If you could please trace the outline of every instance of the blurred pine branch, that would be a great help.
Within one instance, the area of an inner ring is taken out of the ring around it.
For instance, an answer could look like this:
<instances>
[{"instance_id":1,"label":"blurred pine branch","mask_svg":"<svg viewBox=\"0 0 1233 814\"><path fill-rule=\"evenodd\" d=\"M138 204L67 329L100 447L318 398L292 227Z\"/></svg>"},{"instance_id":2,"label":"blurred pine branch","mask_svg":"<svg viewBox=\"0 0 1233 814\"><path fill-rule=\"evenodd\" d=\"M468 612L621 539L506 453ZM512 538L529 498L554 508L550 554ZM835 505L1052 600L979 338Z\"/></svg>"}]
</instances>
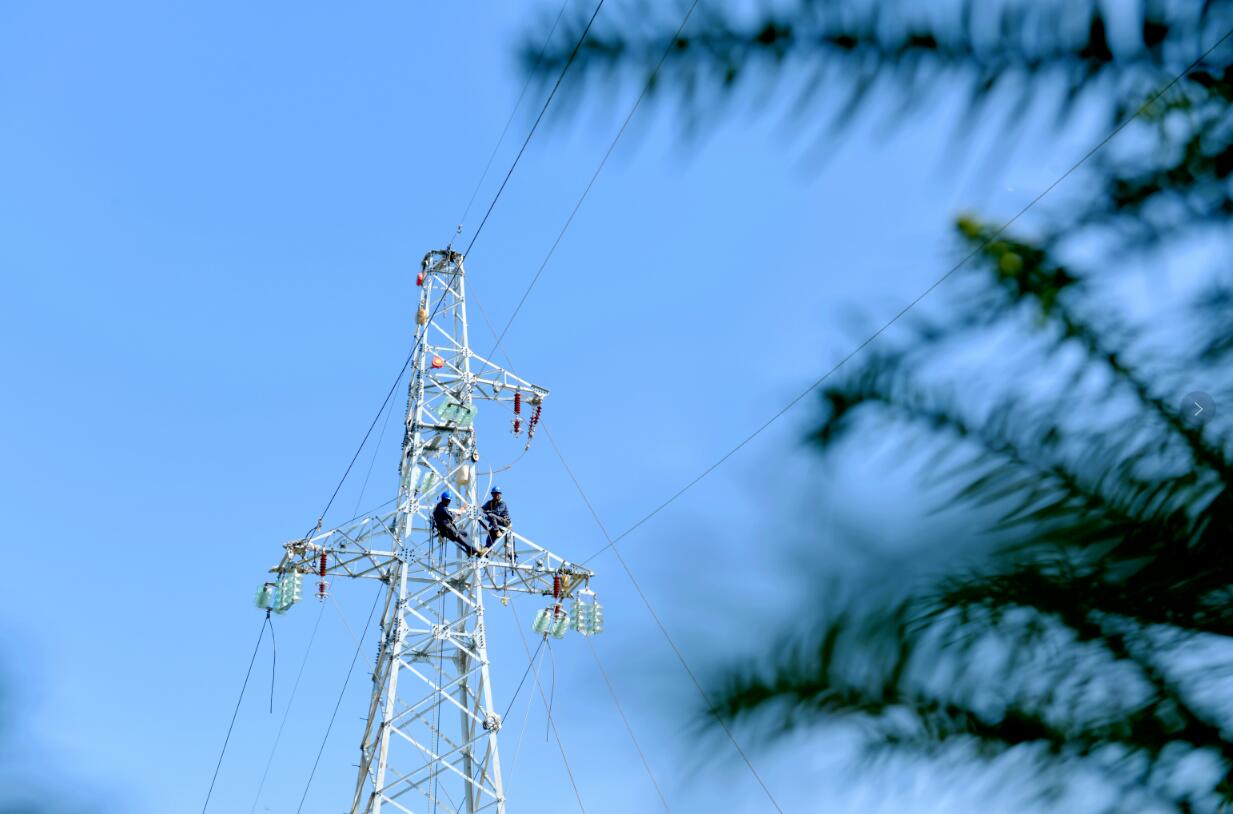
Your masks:
<instances>
[{"instance_id":1,"label":"blurred pine branch","mask_svg":"<svg viewBox=\"0 0 1233 814\"><path fill-rule=\"evenodd\" d=\"M1233 25L1233 2L1139 0L1118 5L1115 18L1098 2L1010 2L926 4L798 0L739 14L705 2L653 82L651 97L679 112L685 125L719 121L741 94L782 101L794 122L816 120L820 134L842 131L875 97L895 99L897 124L958 88L965 106L955 131L965 133L1001 98L1018 117L1031 106L1048 106L1058 127L1073 126L1078 109L1100 109L1109 127L1140 110L1131 138L1090 162L1082 196L1028 234L1006 235L974 215L956 219L956 241L980 252L960 282L944 319L914 316L900 341L863 357L859 366L825 389L813 442L824 455L889 437L929 449L927 494L966 516L986 552L897 601L825 613L805 634L784 637L762 661L736 664L716 680L714 714L776 736L838 720L859 721L876 749L935 754L962 744L989 758L1013 750L1034 756L1043 787L1055 793L1077 765L1102 772L1121 793L1112 810L1155 806L1183 812L1216 811L1233 804L1233 711L1211 697L1233 677L1233 465L1229 420L1188 424L1175 403L1191 381L1210 382L1219 403L1233 404L1233 286L1226 268L1178 318L1189 326L1182 340L1160 343L1119 316L1106 291L1126 259L1176 250L1197 238L1228 235L1233 210L1233 40L1144 110L1139 108ZM576 101L646 79L680 19L673 8L633 2L586 38L571 78ZM947 361L1000 329L1022 336L1023 380L946 380ZM1105 262L1068 263L1069 247L1094 241L1110 248ZM537 72L554 77L568 51L547 54ZM530 33L522 52L532 55L541 35Z\"/></svg>"}]
</instances>

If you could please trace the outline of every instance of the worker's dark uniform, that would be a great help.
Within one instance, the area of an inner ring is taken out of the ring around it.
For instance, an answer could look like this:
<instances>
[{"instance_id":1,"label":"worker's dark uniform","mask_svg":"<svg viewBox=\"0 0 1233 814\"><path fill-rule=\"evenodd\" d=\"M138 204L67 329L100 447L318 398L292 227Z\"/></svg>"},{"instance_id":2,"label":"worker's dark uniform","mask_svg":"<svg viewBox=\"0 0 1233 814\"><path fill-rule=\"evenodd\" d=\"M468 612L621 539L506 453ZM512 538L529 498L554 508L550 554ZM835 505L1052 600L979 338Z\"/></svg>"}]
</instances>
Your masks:
<instances>
[{"instance_id":1,"label":"worker's dark uniform","mask_svg":"<svg viewBox=\"0 0 1233 814\"><path fill-rule=\"evenodd\" d=\"M445 503L439 501L433 511L432 516L435 529L441 537L456 542L470 557L479 554L468 542L466 533L459 530L456 525L452 514Z\"/></svg>"},{"instance_id":2,"label":"worker's dark uniform","mask_svg":"<svg viewBox=\"0 0 1233 814\"><path fill-rule=\"evenodd\" d=\"M494 545L511 525L510 515L506 502L494 496L486 502L481 507L487 521L489 546Z\"/></svg>"}]
</instances>

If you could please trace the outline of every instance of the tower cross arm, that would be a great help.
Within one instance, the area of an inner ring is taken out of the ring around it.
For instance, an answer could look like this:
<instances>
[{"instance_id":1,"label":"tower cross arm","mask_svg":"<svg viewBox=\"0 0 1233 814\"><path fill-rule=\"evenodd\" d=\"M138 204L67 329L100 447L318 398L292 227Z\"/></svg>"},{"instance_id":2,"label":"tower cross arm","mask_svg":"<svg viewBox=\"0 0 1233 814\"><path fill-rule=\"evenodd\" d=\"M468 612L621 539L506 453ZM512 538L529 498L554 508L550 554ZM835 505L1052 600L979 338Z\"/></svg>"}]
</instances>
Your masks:
<instances>
[{"instance_id":1,"label":"tower cross arm","mask_svg":"<svg viewBox=\"0 0 1233 814\"><path fill-rule=\"evenodd\" d=\"M269 570L280 573L293 572L322 576L322 555L326 556L324 576L383 579L399 556L393 533L397 512L371 516L349 524L285 543L283 556L277 565Z\"/></svg>"},{"instance_id":2,"label":"tower cross arm","mask_svg":"<svg viewBox=\"0 0 1233 814\"><path fill-rule=\"evenodd\" d=\"M285 543L282 557L270 572L385 580L397 562L406 561L432 571L430 547L443 541L432 542L426 534L416 546L401 546L395 536L399 511L364 518L349 524ZM535 595L571 597L575 590L586 586L596 573L582 566L572 563L511 529L504 536L501 543L491 548L483 558L471 561L486 577L487 587ZM451 572L469 567L464 551L452 550L447 569ZM414 531L428 532L427 519L412 511L408 517ZM455 549L454 543L444 542L448 550Z\"/></svg>"},{"instance_id":3,"label":"tower cross arm","mask_svg":"<svg viewBox=\"0 0 1233 814\"><path fill-rule=\"evenodd\" d=\"M595 572L567 560L512 530L507 532L502 542L492 547L487 557L481 561L482 569L487 575L487 588L503 591L512 591L534 595L567 598L588 585Z\"/></svg>"},{"instance_id":4,"label":"tower cross arm","mask_svg":"<svg viewBox=\"0 0 1233 814\"><path fill-rule=\"evenodd\" d=\"M517 392L531 404L539 405L549 394L549 389L524 380L503 367L471 352L473 397L494 401L512 401Z\"/></svg>"}]
</instances>

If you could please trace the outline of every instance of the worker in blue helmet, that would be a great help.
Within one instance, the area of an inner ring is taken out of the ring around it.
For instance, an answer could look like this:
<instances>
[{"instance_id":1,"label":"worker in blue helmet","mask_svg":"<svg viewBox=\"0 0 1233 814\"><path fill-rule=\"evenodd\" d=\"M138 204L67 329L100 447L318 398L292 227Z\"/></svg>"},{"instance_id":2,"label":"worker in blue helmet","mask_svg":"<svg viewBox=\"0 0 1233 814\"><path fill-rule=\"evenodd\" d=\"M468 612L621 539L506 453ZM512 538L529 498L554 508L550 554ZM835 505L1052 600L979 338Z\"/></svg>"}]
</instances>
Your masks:
<instances>
[{"instance_id":1,"label":"worker in blue helmet","mask_svg":"<svg viewBox=\"0 0 1233 814\"><path fill-rule=\"evenodd\" d=\"M491 489L491 498L481 506L488 532L488 545L490 549L505 535L510 528L512 523L508 507L503 499L502 492L498 486Z\"/></svg>"},{"instance_id":2,"label":"worker in blue helmet","mask_svg":"<svg viewBox=\"0 0 1233 814\"><path fill-rule=\"evenodd\" d=\"M457 527L454 515L450 508L451 496L448 491L442 494L432 513L433 524L439 536L456 543L470 556L478 556L479 553L468 541L466 532L462 531Z\"/></svg>"}]
</instances>

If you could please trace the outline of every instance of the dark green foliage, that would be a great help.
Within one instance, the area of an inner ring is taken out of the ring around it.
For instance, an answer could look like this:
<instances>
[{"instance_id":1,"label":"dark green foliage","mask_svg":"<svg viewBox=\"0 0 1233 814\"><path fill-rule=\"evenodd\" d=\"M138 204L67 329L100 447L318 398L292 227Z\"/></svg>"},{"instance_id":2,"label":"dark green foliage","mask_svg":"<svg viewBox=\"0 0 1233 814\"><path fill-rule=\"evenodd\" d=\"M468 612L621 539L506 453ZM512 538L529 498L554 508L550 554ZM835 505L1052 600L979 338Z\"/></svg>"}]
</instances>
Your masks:
<instances>
[{"instance_id":1,"label":"dark green foliage","mask_svg":"<svg viewBox=\"0 0 1233 814\"><path fill-rule=\"evenodd\" d=\"M955 123L956 137L965 138L1001 98L1002 125L1006 133L1021 126L1026 114L1050 112L1061 125L1086 102L1102 103L1109 127L1135 112L1202 53L1233 28L1233 1L1138 0L1120 5L1119 19L1110 21L1102 4L1085 0L1022 0L1015 2L916 3L899 0L796 0L750 16L727 12L723 3L701 3L680 38L672 39L687 4L632 2L606 7L582 45L565 85L574 102L625 83L644 84L670 42L674 42L647 95L672 105L690 132L735 110L731 103L743 98L758 106L779 100L794 130L828 137L854 120L873 98L897 100L890 123L899 128L908 114L934 109L937 103L960 95L967 111ZM1189 117L1188 137L1170 139L1167 155L1144 156L1139 164L1103 176L1104 187L1083 216L1128 230L1122 239L1152 240L1186 223L1233 218L1233 199L1225 185L1233 169L1233 128L1222 114L1233 92L1233 69L1224 57L1191 71L1144 113L1165 128L1174 113ZM554 81L589 17L579 11L540 61L541 31L531 31L521 44L519 55L524 68L543 81Z\"/></svg>"},{"instance_id":2,"label":"dark green foliage","mask_svg":"<svg viewBox=\"0 0 1233 814\"><path fill-rule=\"evenodd\" d=\"M850 449L890 436L927 448L926 493L969 519L972 539L984 543L983 556L970 557L892 605L853 606L817 619L813 629L769 651L764 670L738 665L718 682L716 714L776 735L828 721L857 722L875 747L933 754L958 746L988 758L1013 750L1035 758L1044 788L1057 792L1078 763L1103 770L1123 793L1117 811L1151 803L1184 811L1215 811L1233 792L1233 712L1219 697L1233 686L1233 552L1233 467L1225 421L1198 428L1184 421L1167 393L1175 368L1227 383L1233 371L1219 345L1167 354L1140 349L1129 332L1098 329L1083 315L1094 307L1091 278L1056 261L1049 249L1003 236L991 241L994 229L965 217L956 232L981 251L944 327L922 321L893 349L865 357L861 367L822 393L823 416L813 438L822 451ZM1020 386L997 370L991 393L981 393L970 380L948 387L936 364L998 327L1035 339L1025 352L1038 376ZM1196 755L1204 755L1211 767L1188 785L1176 783L1179 765ZM1228 299L1203 302L1195 317L1217 313L1216 327L1228 332ZM1041 380L1067 383L1041 392Z\"/></svg>"},{"instance_id":3,"label":"dark green foliage","mask_svg":"<svg viewBox=\"0 0 1233 814\"><path fill-rule=\"evenodd\" d=\"M972 121L995 94L1015 93L1022 101L1049 94L1056 113L1064 118L1085 95L1120 100L1109 112L1116 120L1158 88L1233 24L1233 10L1227 0L1183 3L1142 0L1122 7L1134 26L1119 26L1122 41L1114 41L1104 9L1096 3L1037 0L1030 2L911 3L904 0L794 0L751 15L729 12L722 3L701 3L686 31L676 40L660 73L657 88L677 92L682 106L717 113L716 98L749 85L762 99L780 93L802 114L825 100L831 114L841 120L858 109L875 88L896 95L907 110L923 108L958 85L966 93ZM586 87L623 80L644 81L670 40L687 3L629 2L606 11L585 40L571 73ZM537 68L539 31L528 34L519 51L524 65L544 78L557 76L588 16L579 11ZM1213 86L1228 78L1194 77Z\"/></svg>"},{"instance_id":4,"label":"dark green foliage","mask_svg":"<svg viewBox=\"0 0 1233 814\"><path fill-rule=\"evenodd\" d=\"M1000 97L1018 117L1030 104L1049 105L1062 126L1082 104L1105 112L1109 129L1133 114L1133 124L1083 166L1082 195L1009 230L969 215L958 219L955 234L970 262L947 284L944 317L909 316L897 341L882 344L821 394L822 414L812 441L826 455L895 437L920 454L923 492L969 528L965 559L950 558L935 577L890 601L868 601L821 615L809 630L781 641L757 667L739 663L716 681L714 714L773 735L839 720L860 726L875 749L992 757L1012 751L1035 758L1043 788L1058 793L1078 767L1102 772L1121 796L1114 810L1216 811L1233 801L1233 626L1233 308L1233 269L1223 268L1204 295L1177 314L1160 314L1155 327L1185 324L1181 333L1130 327L1111 298L1122 267L1221 235L1233 228L1233 38L1186 72L1194 60L1233 28L1233 1L1120 3L1117 20L1090 2L880 3L801 0L739 17L706 4L671 51L653 90L658 99L675 98L690 122L718 119L742 89L785 100L790 115L845 126L875 93L901 101L896 120L959 88L967 104L962 133ZM630 5L587 38L577 63L576 90L647 77L680 17L657 7ZM1198 381L1225 406L1223 418L1199 427L1182 418L1177 400ZM962 355L1009 334L1016 349L972 371ZM545 58L544 75L555 76L562 53ZM1103 248L1101 261L1082 260L1084 246Z\"/></svg>"}]
</instances>

